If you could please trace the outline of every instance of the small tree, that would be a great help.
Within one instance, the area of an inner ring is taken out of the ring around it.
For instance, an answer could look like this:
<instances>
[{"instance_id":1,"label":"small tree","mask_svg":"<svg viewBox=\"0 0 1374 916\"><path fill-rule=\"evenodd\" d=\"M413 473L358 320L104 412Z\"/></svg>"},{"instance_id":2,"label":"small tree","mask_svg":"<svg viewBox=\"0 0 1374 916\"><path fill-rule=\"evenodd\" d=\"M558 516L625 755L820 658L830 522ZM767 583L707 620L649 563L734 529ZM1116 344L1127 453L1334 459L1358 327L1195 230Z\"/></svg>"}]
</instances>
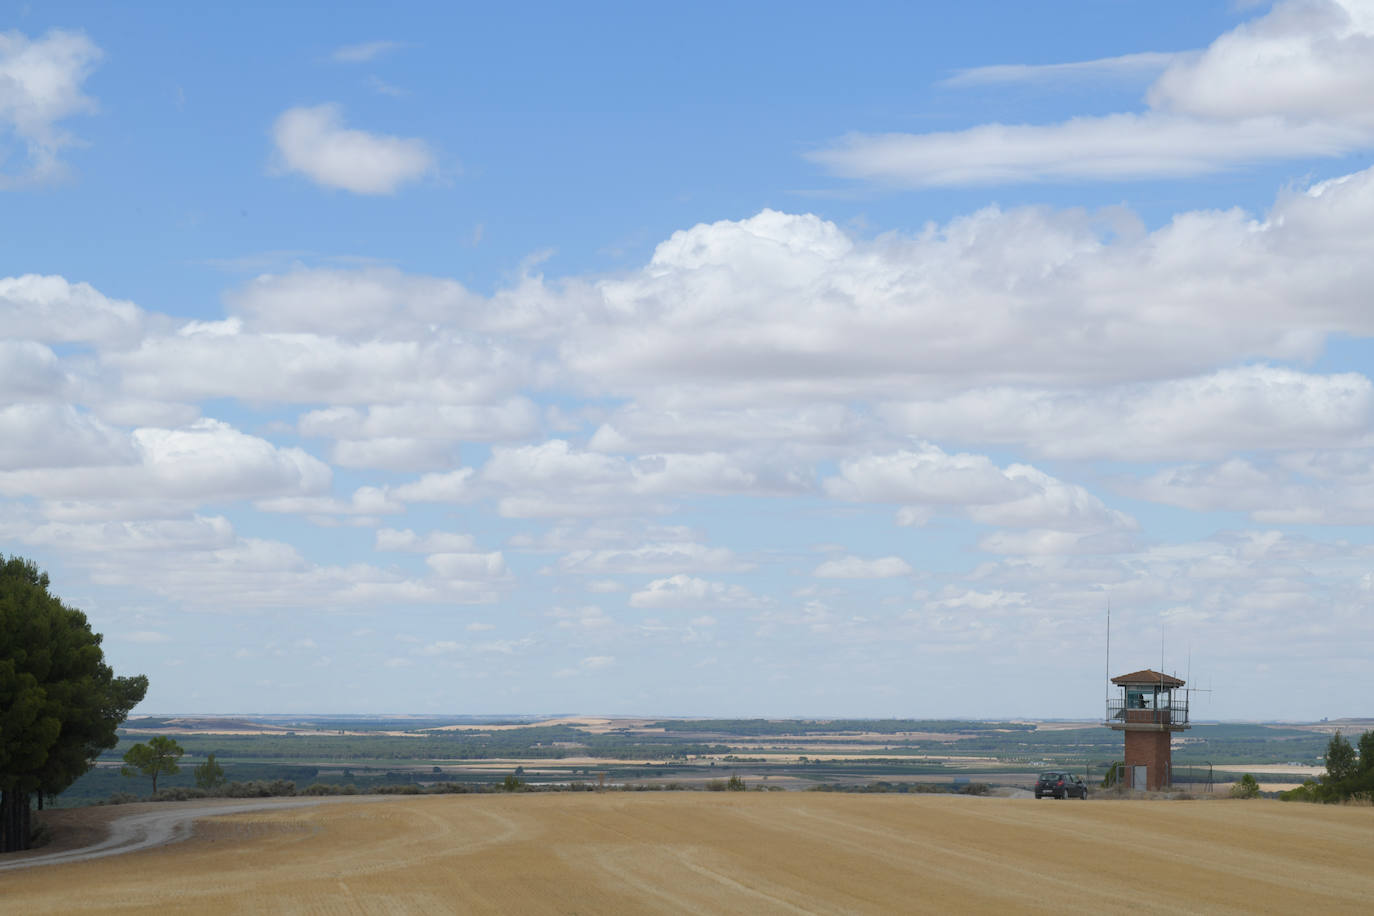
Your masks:
<instances>
[{"instance_id":1,"label":"small tree","mask_svg":"<svg viewBox=\"0 0 1374 916\"><path fill-rule=\"evenodd\" d=\"M1333 783L1338 783L1347 779L1356 772L1356 757L1354 749L1338 729L1329 741L1326 756L1327 780Z\"/></svg>"},{"instance_id":2,"label":"small tree","mask_svg":"<svg viewBox=\"0 0 1374 916\"><path fill-rule=\"evenodd\" d=\"M727 780L726 787L726 791L745 791L747 788L745 781L737 775L733 775Z\"/></svg>"},{"instance_id":3,"label":"small tree","mask_svg":"<svg viewBox=\"0 0 1374 916\"><path fill-rule=\"evenodd\" d=\"M1370 783L1374 777L1374 729L1363 733L1358 743L1359 753L1359 758L1357 766L1357 773L1361 776L1361 780L1367 787L1374 788L1374 783Z\"/></svg>"},{"instance_id":4,"label":"small tree","mask_svg":"<svg viewBox=\"0 0 1374 916\"><path fill-rule=\"evenodd\" d=\"M216 761L214 753L210 753L204 763L195 767L194 774L197 787L207 790L213 790L224 782L224 770Z\"/></svg>"},{"instance_id":5,"label":"small tree","mask_svg":"<svg viewBox=\"0 0 1374 916\"><path fill-rule=\"evenodd\" d=\"M1247 773L1243 775L1239 782L1232 786L1230 794L1234 798L1250 799L1258 797L1260 790L1257 782L1252 775Z\"/></svg>"},{"instance_id":6,"label":"small tree","mask_svg":"<svg viewBox=\"0 0 1374 916\"><path fill-rule=\"evenodd\" d=\"M136 744L127 751L123 758L129 766L123 767L121 771L125 776L131 776L141 773L152 778L152 792L156 796L158 776L165 774L171 775L180 771L177 761L185 752L173 739L164 736L155 736L146 744Z\"/></svg>"}]
</instances>

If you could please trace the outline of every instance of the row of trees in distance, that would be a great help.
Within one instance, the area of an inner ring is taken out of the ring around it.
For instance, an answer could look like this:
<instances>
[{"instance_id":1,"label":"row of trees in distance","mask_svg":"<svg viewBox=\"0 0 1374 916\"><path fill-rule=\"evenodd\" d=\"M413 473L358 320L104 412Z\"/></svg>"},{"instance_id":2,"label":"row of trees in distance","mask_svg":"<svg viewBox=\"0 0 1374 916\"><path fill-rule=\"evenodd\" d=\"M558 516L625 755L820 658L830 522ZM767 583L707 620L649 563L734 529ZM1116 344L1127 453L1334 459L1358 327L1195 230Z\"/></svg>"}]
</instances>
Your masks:
<instances>
[{"instance_id":1,"label":"row of trees in distance","mask_svg":"<svg viewBox=\"0 0 1374 916\"><path fill-rule=\"evenodd\" d=\"M1301 786L1280 794L1282 800L1335 802L1358 798L1374 801L1374 730L1364 732L1358 740L1358 751L1338 730L1329 741L1326 753L1326 774L1319 780L1309 780Z\"/></svg>"}]
</instances>

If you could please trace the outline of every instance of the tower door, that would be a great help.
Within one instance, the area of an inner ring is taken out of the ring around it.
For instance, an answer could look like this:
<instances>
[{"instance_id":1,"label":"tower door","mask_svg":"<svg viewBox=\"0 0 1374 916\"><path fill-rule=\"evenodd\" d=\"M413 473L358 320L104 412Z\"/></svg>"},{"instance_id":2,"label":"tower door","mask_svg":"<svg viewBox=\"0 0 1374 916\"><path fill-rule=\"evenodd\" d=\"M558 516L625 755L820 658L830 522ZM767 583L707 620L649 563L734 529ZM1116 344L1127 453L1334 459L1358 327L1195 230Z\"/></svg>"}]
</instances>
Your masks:
<instances>
[{"instance_id":1,"label":"tower door","mask_svg":"<svg viewBox=\"0 0 1374 916\"><path fill-rule=\"evenodd\" d=\"M1148 767L1145 765L1136 765L1132 767L1132 788L1140 790L1146 789L1148 785Z\"/></svg>"}]
</instances>

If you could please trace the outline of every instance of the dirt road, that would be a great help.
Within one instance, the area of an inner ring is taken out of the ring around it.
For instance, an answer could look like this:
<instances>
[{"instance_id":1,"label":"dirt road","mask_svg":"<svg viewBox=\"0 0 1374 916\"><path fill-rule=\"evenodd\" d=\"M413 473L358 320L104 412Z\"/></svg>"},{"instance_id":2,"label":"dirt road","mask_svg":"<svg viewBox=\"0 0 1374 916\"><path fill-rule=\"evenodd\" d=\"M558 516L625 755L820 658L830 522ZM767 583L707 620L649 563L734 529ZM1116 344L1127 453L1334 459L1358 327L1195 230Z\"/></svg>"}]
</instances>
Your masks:
<instances>
[{"instance_id":1,"label":"dirt road","mask_svg":"<svg viewBox=\"0 0 1374 916\"><path fill-rule=\"evenodd\" d=\"M184 912L387 913L680 913L1105 912L1367 912L1374 897L1374 809L1255 801L1065 802L963 797L751 793L615 793L448 796L264 810L201 821L191 839L126 855L0 874L0 909L25 913L145 912L157 908Z\"/></svg>"},{"instance_id":2,"label":"dirt road","mask_svg":"<svg viewBox=\"0 0 1374 916\"><path fill-rule=\"evenodd\" d=\"M191 835L193 822L209 816L244 813L269 809L299 807L320 804L321 799L272 798L247 801L216 801L186 804L161 803L138 805L135 810L107 809L111 817L104 818L103 838L72 848L62 848L49 852L39 849L28 853L0 859L0 872L40 866L83 861L127 853L175 842Z\"/></svg>"}]
</instances>

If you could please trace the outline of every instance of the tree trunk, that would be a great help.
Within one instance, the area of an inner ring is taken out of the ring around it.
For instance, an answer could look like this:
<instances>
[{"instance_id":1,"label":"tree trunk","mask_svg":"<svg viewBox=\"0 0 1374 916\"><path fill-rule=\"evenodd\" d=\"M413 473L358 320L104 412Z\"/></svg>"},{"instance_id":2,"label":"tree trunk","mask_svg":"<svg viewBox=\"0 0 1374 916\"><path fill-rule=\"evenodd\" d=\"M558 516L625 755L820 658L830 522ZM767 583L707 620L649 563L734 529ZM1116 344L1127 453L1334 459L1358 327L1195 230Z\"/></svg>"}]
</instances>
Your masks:
<instances>
[{"instance_id":1,"label":"tree trunk","mask_svg":"<svg viewBox=\"0 0 1374 916\"><path fill-rule=\"evenodd\" d=\"M30 845L31 827L28 793L20 793L13 790L2 790L0 794L0 852L8 852L28 849Z\"/></svg>"}]
</instances>

